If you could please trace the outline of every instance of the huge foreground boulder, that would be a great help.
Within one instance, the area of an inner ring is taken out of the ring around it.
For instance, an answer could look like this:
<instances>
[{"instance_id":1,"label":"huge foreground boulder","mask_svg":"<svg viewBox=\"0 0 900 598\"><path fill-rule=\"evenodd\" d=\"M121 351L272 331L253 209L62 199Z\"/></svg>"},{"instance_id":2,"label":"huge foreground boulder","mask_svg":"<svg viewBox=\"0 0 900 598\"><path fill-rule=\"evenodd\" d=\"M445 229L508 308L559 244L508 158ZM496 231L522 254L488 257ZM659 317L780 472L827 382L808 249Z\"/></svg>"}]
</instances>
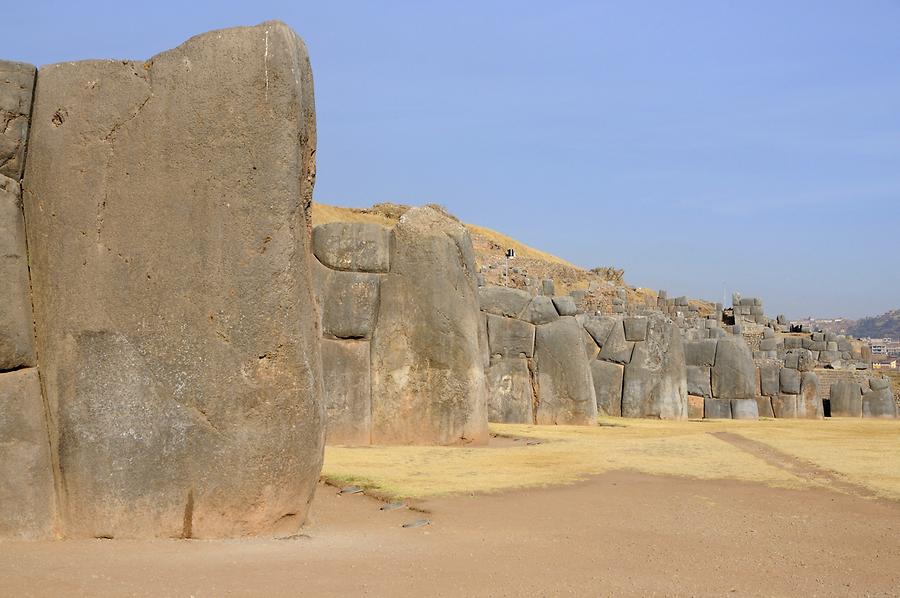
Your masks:
<instances>
[{"instance_id":1,"label":"huge foreground boulder","mask_svg":"<svg viewBox=\"0 0 900 598\"><path fill-rule=\"evenodd\" d=\"M40 69L26 170L24 199L42 380L53 423L51 446L58 454L62 532L69 536L120 537L206 537L293 534L303 522L320 470L324 440L320 350L310 272L310 206L314 176L315 120L311 72L304 43L284 24L272 22L253 27L222 30L201 35L146 62L110 61L68 62Z\"/></svg>"}]
</instances>

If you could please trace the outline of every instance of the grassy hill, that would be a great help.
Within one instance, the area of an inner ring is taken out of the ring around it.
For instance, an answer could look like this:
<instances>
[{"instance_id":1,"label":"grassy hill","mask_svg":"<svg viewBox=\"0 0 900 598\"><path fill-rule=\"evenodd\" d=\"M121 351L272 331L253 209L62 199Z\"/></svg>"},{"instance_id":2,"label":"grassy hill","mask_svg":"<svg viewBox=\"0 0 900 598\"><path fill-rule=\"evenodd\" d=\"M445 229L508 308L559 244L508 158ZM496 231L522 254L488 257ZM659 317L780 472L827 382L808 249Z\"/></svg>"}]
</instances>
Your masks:
<instances>
[{"instance_id":1,"label":"grassy hill","mask_svg":"<svg viewBox=\"0 0 900 598\"><path fill-rule=\"evenodd\" d=\"M860 338L870 337L871 338L883 338L887 337L895 339L900 338L900 309L896 309L883 314L876 316L861 319L857 321L849 328L848 332L854 336Z\"/></svg>"}]
</instances>

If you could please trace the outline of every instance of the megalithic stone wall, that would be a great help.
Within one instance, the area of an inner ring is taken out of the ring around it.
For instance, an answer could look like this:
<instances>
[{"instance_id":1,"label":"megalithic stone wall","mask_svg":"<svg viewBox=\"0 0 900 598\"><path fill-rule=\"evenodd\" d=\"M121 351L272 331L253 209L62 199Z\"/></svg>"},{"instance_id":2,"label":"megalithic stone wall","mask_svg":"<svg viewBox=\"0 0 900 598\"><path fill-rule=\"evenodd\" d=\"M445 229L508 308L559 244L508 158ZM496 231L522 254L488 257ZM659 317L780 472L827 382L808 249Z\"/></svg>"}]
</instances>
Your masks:
<instances>
[{"instance_id":1,"label":"megalithic stone wall","mask_svg":"<svg viewBox=\"0 0 900 598\"><path fill-rule=\"evenodd\" d=\"M311 71L304 44L286 25L272 21L258 26L209 32L144 62L100 60L43 66L37 78L24 198L43 389L53 423L52 448L58 453L62 531L65 536L142 537L209 537L293 534L304 520L321 467L324 425L320 349L310 264L310 207L315 170L315 117Z\"/></svg>"},{"instance_id":2,"label":"megalithic stone wall","mask_svg":"<svg viewBox=\"0 0 900 598\"><path fill-rule=\"evenodd\" d=\"M35 346L24 217L22 209L20 182L24 166L34 84L36 71L32 65L0 61L0 120L6 124L0 134L0 537L39 538L51 537L55 534L56 514L55 488L46 413L42 398Z\"/></svg>"}]
</instances>

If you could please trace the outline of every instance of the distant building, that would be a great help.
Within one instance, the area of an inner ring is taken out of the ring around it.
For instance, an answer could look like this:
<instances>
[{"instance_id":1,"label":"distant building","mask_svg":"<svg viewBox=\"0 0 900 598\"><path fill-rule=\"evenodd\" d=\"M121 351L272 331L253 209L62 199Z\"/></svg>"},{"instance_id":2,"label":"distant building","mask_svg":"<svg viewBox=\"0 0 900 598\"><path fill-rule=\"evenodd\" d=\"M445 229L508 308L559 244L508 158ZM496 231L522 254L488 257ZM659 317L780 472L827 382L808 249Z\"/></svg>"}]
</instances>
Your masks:
<instances>
[{"instance_id":1,"label":"distant building","mask_svg":"<svg viewBox=\"0 0 900 598\"><path fill-rule=\"evenodd\" d=\"M884 369L897 370L897 358L887 360L879 360L875 361L872 365L873 369L883 370Z\"/></svg>"}]
</instances>

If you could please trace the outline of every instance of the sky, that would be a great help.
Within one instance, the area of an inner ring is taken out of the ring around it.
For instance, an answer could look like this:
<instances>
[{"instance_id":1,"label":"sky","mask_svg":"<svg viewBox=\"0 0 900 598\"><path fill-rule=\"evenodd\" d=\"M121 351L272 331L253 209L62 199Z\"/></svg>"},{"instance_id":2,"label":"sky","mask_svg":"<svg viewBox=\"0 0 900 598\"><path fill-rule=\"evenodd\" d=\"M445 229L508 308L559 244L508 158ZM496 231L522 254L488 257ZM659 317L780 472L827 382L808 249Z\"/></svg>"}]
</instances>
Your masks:
<instances>
[{"instance_id":1,"label":"sky","mask_svg":"<svg viewBox=\"0 0 900 598\"><path fill-rule=\"evenodd\" d=\"M0 57L38 64L93 58L146 59L204 31L280 18L306 40L313 66L318 126L316 202L361 207L380 202L440 203L463 220L492 228L584 267L624 267L628 283L716 301L734 291L763 298L768 315L862 317L900 307L900 0L724 2L720 0L585 2L266 2L156 1L152 3L31 0L16 9L17 27L6 27L0 41Z\"/></svg>"}]
</instances>

